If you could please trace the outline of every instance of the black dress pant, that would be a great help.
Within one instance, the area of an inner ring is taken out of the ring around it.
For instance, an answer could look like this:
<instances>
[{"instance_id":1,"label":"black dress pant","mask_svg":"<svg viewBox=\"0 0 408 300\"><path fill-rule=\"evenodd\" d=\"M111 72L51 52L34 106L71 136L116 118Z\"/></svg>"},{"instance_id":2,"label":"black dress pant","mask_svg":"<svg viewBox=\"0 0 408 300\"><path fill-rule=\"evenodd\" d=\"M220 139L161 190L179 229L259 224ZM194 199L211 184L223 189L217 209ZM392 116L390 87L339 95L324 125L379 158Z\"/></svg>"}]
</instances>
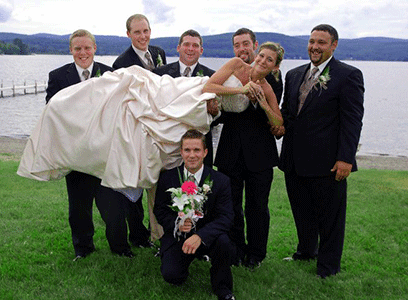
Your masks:
<instances>
[{"instance_id":1,"label":"black dress pant","mask_svg":"<svg viewBox=\"0 0 408 300\"><path fill-rule=\"evenodd\" d=\"M93 176L72 170L66 177L69 205L69 224L70 224L75 255L85 256L94 251L95 247L93 242L94 228L92 214L93 199L95 199L96 204L106 225L106 236L112 252L120 254L127 250L131 250L127 240L127 230L125 222L125 214L124 205L128 200L120 193L100 185L101 180Z\"/></svg>"},{"instance_id":2,"label":"black dress pant","mask_svg":"<svg viewBox=\"0 0 408 300\"><path fill-rule=\"evenodd\" d=\"M129 201L125 202L126 219L129 227L129 240L132 244L136 246L140 245L144 245L147 243L150 236L150 232L143 223L144 217L144 212L142 198L144 193L142 193L139 199L135 202Z\"/></svg>"},{"instance_id":3,"label":"black dress pant","mask_svg":"<svg viewBox=\"0 0 408 300\"><path fill-rule=\"evenodd\" d=\"M317 274L323 277L336 274L340 271L340 264L343 248L345 229L346 213L347 191L347 180L335 181L335 174L324 177L306 177L298 176L294 171L285 173L286 186L297 230L298 240L299 241L297 251L304 257L314 257L318 252L317 265Z\"/></svg>"},{"instance_id":4,"label":"black dress pant","mask_svg":"<svg viewBox=\"0 0 408 300\"><path fill-rule=\"evenodd\" d=\"M236 164L228 170L218 168L218 171L225 174L230 178L234 213L234 222L231 231L231 239L236 244L238 258L242 258L244 254L258 261L262 261L266 257L270 223L270 216L268 204L270 191L273 178L273 168L269 168L265 170L256 172L248 170L245 164L242 151ZM245 202L246 236L247 244L245 240L245 225L243 205L243 193L245 187Z\"/></svg>"},{"instance_id":5,"label":"black dress pant","mask_svg":"<svg viewBox=\"0 0 408 300\"><path fill-rule=\"evenodd\" d=\"M212 289L215 294L222 297L231 293L233 288L233 279L230 265L232 244L227 234L221 234L208 248L202 244L197 250L195 255L186 254L181 250L185 239L176 242L162 253L161 254L161 272L164 280L172 284L179 285L185 282L189 274L188 268L195 257L208 254L211 259L211 263L210 276Z\"/></svg>"}]
</instances>

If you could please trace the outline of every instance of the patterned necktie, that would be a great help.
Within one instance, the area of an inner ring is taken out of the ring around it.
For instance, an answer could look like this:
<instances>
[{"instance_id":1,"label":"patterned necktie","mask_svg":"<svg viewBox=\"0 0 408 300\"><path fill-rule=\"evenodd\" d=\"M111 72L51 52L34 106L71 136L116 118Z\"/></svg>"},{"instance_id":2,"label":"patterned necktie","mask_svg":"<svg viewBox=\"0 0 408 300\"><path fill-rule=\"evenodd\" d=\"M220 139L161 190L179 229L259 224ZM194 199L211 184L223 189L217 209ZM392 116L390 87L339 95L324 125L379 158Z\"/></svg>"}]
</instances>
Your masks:
<instances>
[{"instance_id":1,"label":"patterned necktie","mask_svg":"<svg viewBox=\"0 0 408 300\"><path fill-rule=\"evenodd\" d=\"M191 68L190 67L186 67L182 75L182 76L187 77L189 77L189 75Z\"/></svg>"},{"instance_id":2,"label":"patterned necktie","mask_svg":"<svg viewBox=\"0 0 408 300\"><path fill-rule=\"evenodd\" d=\"M148 63L147 69L152 70L154 69L154 65L152 59L152 58L149 52L146 52L145 57L147 59Z\"/></svg>"},{"instance_id":3,"label":"patterned necktie","mask_svg":"<svg viewBox=\"0 0 408 300\"><path fill-rule=\"evenodd\" d=\"M314 76L318 71L319 69L316 67L315 66L312 70L311 75L305 79L300 87L299 101L298 110L298 115L307 97L315 82Z\"/></svg>"},{"instance_id":4,"label":"patterned necktie","mask_svg":"<svg viewBox=\"0 0 408 300\"><path fill-rule=\"evenodd\" d=\"M189 175L187 180L192 182L195 183L196 183L195 176L192 174Z\"/></svg>"},{"instance_id":5,"label":"patterned necktie","mask_svg":"<svg viewBox=\"0 0 408 300\"><path fill-rule=\"evenodd\" d=\"M82 74L86 81L89 77L90 73L90 71L86 69L84 70L83 70Z\"/></svg>"}]
</instances>

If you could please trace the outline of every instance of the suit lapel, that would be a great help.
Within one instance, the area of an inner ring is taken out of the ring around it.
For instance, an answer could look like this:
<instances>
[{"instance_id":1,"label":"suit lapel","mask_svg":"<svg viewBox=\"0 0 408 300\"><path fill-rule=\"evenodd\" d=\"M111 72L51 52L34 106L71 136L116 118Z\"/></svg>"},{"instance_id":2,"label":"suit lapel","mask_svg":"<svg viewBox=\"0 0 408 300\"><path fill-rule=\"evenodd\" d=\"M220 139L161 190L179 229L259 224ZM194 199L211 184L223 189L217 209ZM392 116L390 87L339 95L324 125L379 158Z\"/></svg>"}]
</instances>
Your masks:
<instances>
[{"instance_id":1,"label":"suit lapel","mask_svg":"<svg viewBox=\"0 0 408 300\"><path fill-rule=\"evenodd\" d=\"M91 77L95 77L99 69L99 74L101 74L100 67L98 64L99 63L94 62L93 71L92 69Z\"/></svg>"},{"instance_id":2,"label":"suit lapel","mask_svg":"<svg viewBox=\"0 0 408 300\"><path fill-rule=\"evenodd\" d=\"M196 74L199 74L200 71L203 71L201 66L198 62L195 68L192 73L192 77L197 76L201 76Z\"/></svg>"},{"instance_id":3,"label":"suit lapel","mask_svg":"<svg viewBox=\"0 0 408 300\"><path fill-rule=\"evenodd\" d=\"M294 94L295 98L292 102L291 100L291 109L297 116L298 107L299 103L300 87L304 79L306 73L309 69L310 64L307 64L299 68L295 75L296 76L293 80L294 83L293 90L296 91L295 96Z\"/></svg>"},{"instance_id":4,"label":"suit lapel","mask_svg":"<svg viewBox=\"0 0 408 300\"><path fill-rule=\"evenodd\" d=\"M81 80L79 76L78 72L76 68L75 63L72 63L67 70L66 79L68 83L68 86L73 85L80 82Z\"/></svg>"},{"instance_id":5,"label":"suit lapel","mask_svg":"<svg viewBox=\"0 0 408 300\"><path fill-rule=\"evenodd\" d=\"M303 106L299 114L300 114L307 109L307 107L311 105L312 103L316 101L316 98L319 98L324 91L324 89L317 83L311 90L306 98ZM335 63L334 60L334 58L332 58L330 62L327 64L325 68L320 74L322 74L324 71L325 70L330 67L331 69L331 71ZM317 87L317 91L316 89Z\"/></svg>"},{"instance_id":6,"label":"suit lapel","mask_svg":"<svg viewBox=\"0 0 408 300\"><path fill-rule=\"evenodd\" d=\"M171 64L169 69L168 74L174 78L180 77L181 76L180 71L180 65L178 61L176 62Z\"/></svg>"},{"instance_id":7,"label":"suit lapel","mask_svg":"<svg viewBox=\"0 0 408 300\"><path fill-rule=\"evenodd\" d=\"M204 183L205 180L210 173L210 172L209 168L205 165L204 164L204 168L201 179L199 183L199 187L200 186L202 187Z\"/></svg>"},{"instance_id":8,"label":"suit lapel","mask_svg":"<svg viewBox=\"0 0 408 300\"><path fill-rule=\"evenodd\" d=\"M134 50L132 46L130 46L128 50L129 56L130 57L132 62L131 63L132 65L136 65L144 67L143 66L143 65L138 55Z\"/></svg>"},{"instance_id":9,"label":"suit lapel","mask_svg":"<svg viewBox=\"0 0 408 300\"><path fill-rule=\"evenodd\" d=\"M157 49L153 47L152 48L149 44L148 49L152 57L153 63L156 68L157 66L158 56L159 54Z\"/></svg>"}]
</instances>

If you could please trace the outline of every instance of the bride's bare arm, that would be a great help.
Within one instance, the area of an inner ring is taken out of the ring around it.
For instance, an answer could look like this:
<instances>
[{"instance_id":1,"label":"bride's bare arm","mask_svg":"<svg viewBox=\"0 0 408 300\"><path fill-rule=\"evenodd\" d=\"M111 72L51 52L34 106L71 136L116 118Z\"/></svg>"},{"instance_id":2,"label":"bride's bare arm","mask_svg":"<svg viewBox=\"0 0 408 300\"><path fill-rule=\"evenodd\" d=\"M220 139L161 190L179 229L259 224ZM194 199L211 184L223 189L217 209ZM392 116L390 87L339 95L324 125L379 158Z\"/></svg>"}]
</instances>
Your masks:
<instances>
[{"instance_id":1,"label":"bride's bare arm","mask_svg":"<svg viewBox=\"0 0 408 300\"><path fill-rule=\"evenodd\" d=\"M267 115L269 122L271 126L279 126L283 125L283 120L277 101L276 97L271 87L268 83L264 82L266 83L261 84L262 90L258 94L256 98L257 98L258 102Z\"/></svg>"},{"instance_id":2,"label":"bride's bare arm","mask_svg":"<svg viewBox=\"0 0 408 300\"><path fill-rule=\"evenodd\" d=\"M218 70L214 73L203 87L202 92L208 92L215 93L218 95L250 94L254 89L250 82L242 87L228 87L222 86L227 79L241 68L243 68L245 64L240 58L232 58Z\"/></svg>"}]
</instances>

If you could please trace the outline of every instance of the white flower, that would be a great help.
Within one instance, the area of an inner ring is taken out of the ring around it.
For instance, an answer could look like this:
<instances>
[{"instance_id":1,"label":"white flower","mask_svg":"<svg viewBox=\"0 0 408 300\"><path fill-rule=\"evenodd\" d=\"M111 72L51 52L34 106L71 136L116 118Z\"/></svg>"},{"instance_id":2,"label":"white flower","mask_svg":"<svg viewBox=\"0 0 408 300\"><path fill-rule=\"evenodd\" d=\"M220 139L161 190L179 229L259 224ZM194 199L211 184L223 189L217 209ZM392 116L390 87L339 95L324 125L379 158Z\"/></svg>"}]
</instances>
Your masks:
<instances>
[{"instance_id":1,"label":"white flower","mask_svg":"<svg viewBox=\"0 0 408 300\"><path fill-rule=\"evenodd\" d=\"M204 193L206 194L211 191L211 187L207 184L203 184L202 188Z\"/></svg>"},{"instance_id":2,"label":"white flower","mask_svg":"<svg viewBox=\"0 0 408 300\"><path fill-rule=\"evenodd\" d=\"M185 205L189 203L187 195L184 194L180 196L182 197L174 197L173 200L173 205L171 206L177 206L177 208L181 211L183 210Z\"/></svg>"}]
</instances>

